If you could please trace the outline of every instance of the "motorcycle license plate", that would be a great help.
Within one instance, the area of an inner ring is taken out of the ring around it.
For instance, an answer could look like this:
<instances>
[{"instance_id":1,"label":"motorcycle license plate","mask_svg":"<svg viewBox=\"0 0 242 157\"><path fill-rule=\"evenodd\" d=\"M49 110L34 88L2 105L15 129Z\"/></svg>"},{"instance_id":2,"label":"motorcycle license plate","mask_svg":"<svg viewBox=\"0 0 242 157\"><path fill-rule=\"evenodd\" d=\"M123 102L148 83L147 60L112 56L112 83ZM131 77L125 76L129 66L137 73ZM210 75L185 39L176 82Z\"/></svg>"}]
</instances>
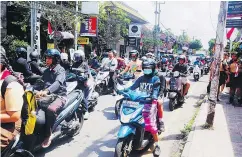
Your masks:
<instances>
[{"instance_id":1,"label":"motorcycle license plate","mask_svg":"<svg viewBox=\"0 0 242 157\"><path fill-rule=\"evenodd\" d=\"M126 100L124 100L122 104L123 104L124 107L129 107L136 108L139 104L139 102L135 102Z\"/></svg>"}]
</instances>

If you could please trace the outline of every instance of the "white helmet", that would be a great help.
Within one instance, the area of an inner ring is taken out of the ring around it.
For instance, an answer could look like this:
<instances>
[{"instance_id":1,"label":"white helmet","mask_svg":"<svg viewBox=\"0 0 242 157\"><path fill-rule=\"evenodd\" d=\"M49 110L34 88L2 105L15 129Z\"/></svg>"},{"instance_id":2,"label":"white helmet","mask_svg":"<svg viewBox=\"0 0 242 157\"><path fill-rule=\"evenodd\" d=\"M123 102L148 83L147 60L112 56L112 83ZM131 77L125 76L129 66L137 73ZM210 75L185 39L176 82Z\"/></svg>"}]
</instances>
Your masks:
<instances>
[{"instance_id":1,"label":"white helmet","mask_svg":"<svg viewBox=\"0 0 242 157\"><path fill-rule=\"evenodd\" d=\"M61 53L61 61L68 60L68 54L66 53Z\"/></svg>"},{"instance_id":2,"label":"white helmet","mask_svg":"<svg viewBox=\"0 0 242 157\"><path fill-rule=\"evenodd\" d=\"M81 60L81 62L85 60L85 54L83 50L78 50L74 52L73 60L76 62L80 62Z\"/></svg>"}]
</instances>

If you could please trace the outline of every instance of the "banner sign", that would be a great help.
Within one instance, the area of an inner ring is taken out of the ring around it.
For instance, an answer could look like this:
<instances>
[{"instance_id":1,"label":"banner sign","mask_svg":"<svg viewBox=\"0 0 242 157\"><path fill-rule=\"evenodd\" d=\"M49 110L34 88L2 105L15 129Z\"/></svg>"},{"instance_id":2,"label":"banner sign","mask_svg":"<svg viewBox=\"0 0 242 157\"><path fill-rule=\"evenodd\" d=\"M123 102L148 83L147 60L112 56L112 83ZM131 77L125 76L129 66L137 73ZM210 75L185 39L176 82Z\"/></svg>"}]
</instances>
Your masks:
<instances>
[{"instance_id":1,"label":"banner sign","mask_svg":"<svg viewBox=\"0 0 242 157\"><path fill-rule=\"evenodd\" d=\"M79 37L78 36L77 44L82 45L90 44L89 43L89 38Z\"/></svg>"},{"instance_id":2,"label":"banner sign","mask_svg":"<svg viewBox=\"0 0 242 157\"><path fill-rule=\"evenodd\" d=\"M227 16L228 18L235 17L242 17L242 1L229 1L228 4Z\"/></svg>"},{"instance_id":3,"label":"banner sign","mask_svg":"<svg viewBox=\"0 0 242 157\"><path fill-rule=\"evenodd\" d=\"M86 18L85 18L81 25L80 37L81 36L87 36L96 37L97 33L97 17L88 17Z\"/></svg>"},{"instance_id":4,"label":"banner sign","mask_svg":"<svg viewBox=\"0 0 242 157\"><path fill-rule=\"evenodd\" d=\"M227 19L226 22L226 28L242 28L242 19Z\"/></svg>"},{"instance_id":5,"label":"banner sign","mask_svg":"<svg viewBox=\"0 0 242 157\"><path fill-rule=\"evenodd\" d=\"M136 46L136 38L134 37L130 37L129 40L129 46Z\"/></svg>"},{"instance_id":6,"label":"banner sign","mask_svg":"<svg viewBox=\"0 0 242 157\"><path fill-rule=\"evenodd\" d=\"M135 37L140 38L141 36L141 25L137 24L130 24L129 27L129 37Z\"/></svg>"}]
</instances>

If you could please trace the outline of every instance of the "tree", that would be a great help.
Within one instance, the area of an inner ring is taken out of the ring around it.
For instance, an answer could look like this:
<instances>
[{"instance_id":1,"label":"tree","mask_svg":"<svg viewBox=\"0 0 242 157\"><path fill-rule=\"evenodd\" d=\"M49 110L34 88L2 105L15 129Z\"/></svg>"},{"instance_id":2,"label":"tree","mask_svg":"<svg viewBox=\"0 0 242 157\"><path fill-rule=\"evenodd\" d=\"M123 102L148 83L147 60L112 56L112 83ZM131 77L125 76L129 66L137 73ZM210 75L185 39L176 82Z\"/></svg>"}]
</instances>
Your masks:
<instances>
[{"instance_id":1,"label":"tree","mask_svg":"<svg viewBox=\"0 0 242 157\"><path fill-rule=\"evenodd\" d=\"M210 55L213 51L213 49L215 45L215 39L210 39L208 43L209 45L209 49L208 49L210 53Z\"/></svg>"},{"instance_id":2,"label":"tree","mask_svg":"<svg viewBox=\"0 0 242 157\"><path fill-rule=\"evenodd\" d=\"M114 7L104 6L106 5L102 4L99 9L99 13L98 30L99 28L98 34L102 44L100 45L105 45L108 47L106 48L111 48L111 45L115 44L121 39L127 36L128 34L128 25L129 25L131 21L128 17L126 13L122 10L118 8Z\"/></svg>"},{"instance_id":3,"label":"tree","mask_svg":"<svg viewBox=\"0 0 242 157\"><path fill-rule=\"evenodd\" d=\"M190 41L189 47L190 49L194 49L198 50L202 48L203 47L201 41L197 39L195 40L191 42Z\"/></svg>"}]
</instances>

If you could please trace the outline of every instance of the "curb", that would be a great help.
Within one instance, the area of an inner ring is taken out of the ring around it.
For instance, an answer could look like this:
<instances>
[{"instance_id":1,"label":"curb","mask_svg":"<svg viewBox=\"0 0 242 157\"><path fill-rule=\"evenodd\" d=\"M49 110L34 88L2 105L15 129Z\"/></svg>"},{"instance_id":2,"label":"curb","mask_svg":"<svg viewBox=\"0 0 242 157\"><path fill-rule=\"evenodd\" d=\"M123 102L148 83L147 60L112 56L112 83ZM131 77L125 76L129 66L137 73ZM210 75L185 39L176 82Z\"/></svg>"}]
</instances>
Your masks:
<instances>
[{"instance_id":1,"label":"curb","mask_svg":"<svg viewBox=\"0 0 242 157\"><path fill-rule=\"evenodd\" d=\"M185 145L181 155L181 157L189 157L189 154L193 139L194 134L196 130L197 125L198 115L200 114L202 107L202 105L206 103L207 97L208 99L207 94L205 97L197 102L198 103L200 102L201 103L199 111L195 119L195 121L192 127L192 131L190 131L190 134L189 132L188 137L185 143Z\"/></svg>"}]
</instances>

